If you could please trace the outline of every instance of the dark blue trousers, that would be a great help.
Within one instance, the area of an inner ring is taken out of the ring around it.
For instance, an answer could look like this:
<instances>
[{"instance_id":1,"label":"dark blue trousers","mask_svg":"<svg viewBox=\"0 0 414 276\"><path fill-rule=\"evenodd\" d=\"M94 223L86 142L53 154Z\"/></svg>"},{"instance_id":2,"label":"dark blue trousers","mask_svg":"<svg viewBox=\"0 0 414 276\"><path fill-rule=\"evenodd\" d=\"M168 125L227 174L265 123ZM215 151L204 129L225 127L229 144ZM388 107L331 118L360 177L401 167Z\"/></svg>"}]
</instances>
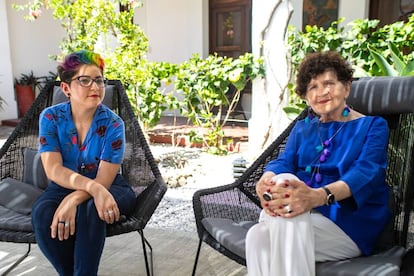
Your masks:
<instances>
[{"instance_id":1,"label":"dark blue trousers","mask_svg":"<svg viewBox=\"0 0 414 276\"><path fill-rule=\"evenodd\" d=\"M74 236L70 236L68 240L60 241L58 238L52 239L50 226L55 212L60 203L66 195L72 192L72 190L66 189L52 182L48 186L35 203L32 209L32 222L38 246L60 275L76 276L85 275L92 276L97 274L100 260L105 242L106 232L106 223L99 218L94 202L92 198L78 206L76 217L76 230ZM110 189L110 191L117 203L121 214L127 215L133 210L135 203L135 194L131 188L121 175L117 175Z\"/></svg>"}]
</instances>

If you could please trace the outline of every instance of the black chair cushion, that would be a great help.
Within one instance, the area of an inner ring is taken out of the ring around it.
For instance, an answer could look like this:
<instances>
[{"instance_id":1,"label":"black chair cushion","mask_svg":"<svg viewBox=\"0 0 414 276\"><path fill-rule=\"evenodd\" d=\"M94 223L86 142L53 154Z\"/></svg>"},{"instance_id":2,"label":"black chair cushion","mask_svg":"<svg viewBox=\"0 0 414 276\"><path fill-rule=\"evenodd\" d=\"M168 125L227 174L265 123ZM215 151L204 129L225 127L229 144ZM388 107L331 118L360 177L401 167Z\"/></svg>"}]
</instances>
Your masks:
<instances>
[{"instance_id":1,"label":"black chair cushion","mask_svg":"<svg viewBox=\"0 0 414 276\"><path fill-rule=\"evenodd\" d=\"M414 76L408 77L397 77L384 76L380 77L366 77L352 82L351 94L347 100L347 103L353 108L367 115L373 114L378 115L396 114L405 113L410 113L414 112L414 108L413 104L414 98L414 93L412 93L412 87L414 87Z\"/></svg>"},{"instance_id":2,"label":"black chair cushion","mask_svg":"<svg viewBox=\"0 0 414 276\"><path fill-rule=\"evenodd\" d=\"M1 205L0 206L0 227L1 231L7 231L7 230L15 232L33 232L31 221L31 215L29 214L25 215L14 211Z\"/></svg>"},{"instance_id":3,"label":"black chair cushion","mask_svg":"<svg viewBox=\"0 0 414 276\"><path fill-rule=\"evenodd\" d=\"M29 148L24 148L23 151L23 182L30 184L41 189L45 189L48 185L49 181L46 176L42 162L41 163L40 153L36 150Z\"/></svg>"},{"instance_id":4,"label":"black chair cushion","mask_svg":"<svg viewBox=\"0 0 414 276\"><path fill-rule=\"evenodd\" d=\"M10 209L20 214L27 215L31 213L31 209L34 202L43 191L43 190L26 183L10 178L4 178L0 183L0 206Z\"/></svg>"}]
</instances>

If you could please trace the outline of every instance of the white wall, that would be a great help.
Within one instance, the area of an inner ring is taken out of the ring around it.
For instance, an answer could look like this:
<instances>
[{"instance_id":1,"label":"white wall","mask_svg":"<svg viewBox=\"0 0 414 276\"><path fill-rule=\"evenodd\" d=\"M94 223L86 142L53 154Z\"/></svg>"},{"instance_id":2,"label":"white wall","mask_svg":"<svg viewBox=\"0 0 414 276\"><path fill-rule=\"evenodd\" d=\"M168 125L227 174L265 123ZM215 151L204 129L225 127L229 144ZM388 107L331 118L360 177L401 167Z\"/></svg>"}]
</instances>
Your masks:
<instances>
[{"instance_id":1,"label":"white wall","mask_svg":"<svg viewBox=\"0 0 414 276\"><path fill-rule=\"evenodd\" d=\"M1 55L0 64L1 71L0 74L1 82L0 86L1 96L5 98L7 102L4 110L0 110L0 120L17 118L17 105L15 100L14 83L14 78L19 77L22 73L27 74L33 71L36 76L41 76L48 75L50 71L55 71L56 63L48 58L48 55L60 53L58 46L63 33L59 23L53 20L50 11L44 12L40 18L34 22L30 22L23 20L24 12L18 12L11 7L12 3L18 4L28 2L23 0L0 0L0 35L1 39L0 46L0 51Z\"/></svg>"},{"instance_id":2,"label":"white wall","mask_svg":"<svg viewBox=\"0 0 414 276\"><path fill-rule=\"evenodd\" d=\"M12 65L13 69L13 75L18 77L22 73L29 73L32 69L36 76L40 76L47 75L49 71L55 71L56 66L56 62L50 60L48 56L52 54L59 54L59 43L64 34L63 30L58 22L53 19L51 11L47 10L43 12L41 16L36 20L32 22L24 20L25 12L14 10L11 6L12 3L25 3L28 1L22 0L6 0L7 6L8 23Z\"/></svg>"},{"instance_id":3,"label":"white wall","mask_svg":"<svg viewBox=\"0 0 414 276\"><path fill-rule=\"evenodd\" d=\"M0 37L2 38L0 41L0 96L6 101L3 104L3 108L0 112L0 120L8 119L17 117L17 109L13 89L13 79L11 59L10 54L10 50L8 26L6 8L6 4L4 1L0 1Z\"/></svg>"},{"instance_id":4,"label":"white wall","mask_svg":"<svg viewBox=\"0 0 414 276\"><path fill-rule=\"evenodd\" d=\"M166 61L176 63L180 63L190 58L193 53L197 53L205 57L208 53L208 42L206 43L205 34L208 33L208 21L206 21L206 16L208 19L208 0L144 0L144 7L137 10L135 22L142 27L148 37L150 47L148 55L148 59L152 61Z\"/></svg>"}]
</instances>

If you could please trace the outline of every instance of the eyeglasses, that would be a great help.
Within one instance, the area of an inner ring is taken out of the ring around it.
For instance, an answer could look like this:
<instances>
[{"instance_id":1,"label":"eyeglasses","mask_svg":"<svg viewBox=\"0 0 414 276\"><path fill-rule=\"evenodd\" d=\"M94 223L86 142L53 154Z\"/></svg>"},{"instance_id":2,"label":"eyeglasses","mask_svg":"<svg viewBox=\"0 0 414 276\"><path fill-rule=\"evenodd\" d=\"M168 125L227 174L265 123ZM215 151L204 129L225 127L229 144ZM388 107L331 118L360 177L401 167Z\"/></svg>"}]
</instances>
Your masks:
<instances>
[{"instance_id":1,"label":"eyeglasses","mask_svg":"<svg viewBox=\"0 0 414 276\"><path fill-rule=\"evenodd\" d=\"M104 88L106 84L106 80L102 77L98 77L94 79L88 76L80 76L78 77L70 80L72 81L77 80L82 87L90 88L92 85L94 81L99 88Z\"/></svg>"}]
</instances>

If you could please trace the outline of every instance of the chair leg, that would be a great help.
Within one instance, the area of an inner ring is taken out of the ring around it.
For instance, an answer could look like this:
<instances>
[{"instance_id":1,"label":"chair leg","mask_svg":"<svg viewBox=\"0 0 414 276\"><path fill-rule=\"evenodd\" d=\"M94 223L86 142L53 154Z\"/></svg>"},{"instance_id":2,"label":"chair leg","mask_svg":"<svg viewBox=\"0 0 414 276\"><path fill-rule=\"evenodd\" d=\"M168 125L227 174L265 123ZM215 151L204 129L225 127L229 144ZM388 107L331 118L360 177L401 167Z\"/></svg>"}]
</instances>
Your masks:
<instances>
[{"instance_id":1,"label":"chair leg","mask_svg":"<svg viewBox=\"0 0 414 276\"><path fill-rule=\"evenodd\" d=\"M197 266L200 252L202 243L202 239L199 239L199 242L197 251L195 260L192 273L192 276L195 276Z\"/></svg>"},{"instance_id":2,"label":"chair leg","mask_svg":"<svg viewBox=\"0 0 414 276\"><path fill-rule=\"evenodd\" d=\"M142 243L143 251L145 262L147 275L149 276L154 275L153 268L153 260L152 247L149 242L148 242L144 236L144 234L143 230L138 230L139 235L140 233ZM149 264L148 255L147 257L147 252L146 247L148 246L150 250L149 255L150 253L150 266ZM151 264L151 269L150 267Z\"/></svg>"},{"instance_id":3,"label":"chair leg","mask_svg":"<svg viewBox=\"0 0 414 276\"><path fill-rule=\"evenodd\" d=\"M24 255L23 255L7 269L1 276L4 276L11 272L14 268L18 266L29 254L31 250L31 243L28 243L28 248Z\"/></svg>"}]
</instances>

